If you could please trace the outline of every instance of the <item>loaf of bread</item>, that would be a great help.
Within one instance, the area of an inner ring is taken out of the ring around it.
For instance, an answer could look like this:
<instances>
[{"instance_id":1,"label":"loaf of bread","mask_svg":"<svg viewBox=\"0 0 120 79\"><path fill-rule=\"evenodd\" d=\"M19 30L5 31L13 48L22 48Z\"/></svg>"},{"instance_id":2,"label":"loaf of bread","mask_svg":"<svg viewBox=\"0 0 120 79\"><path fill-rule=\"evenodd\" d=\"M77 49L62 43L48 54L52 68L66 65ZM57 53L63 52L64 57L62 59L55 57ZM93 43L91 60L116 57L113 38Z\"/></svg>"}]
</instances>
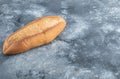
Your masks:
<instances>
[{"instance_id":1,"label":"loaf of bread","mask_svg":"<svg viewBox=\"0 0 120 79\"><path fill-rule=\"evenodd\" d=\"M47 44L53 40L62 32L66 25L66 21L62 18L59 16L45 16L47 17L40 18L29 23L9 36L5 41L3 45L3 54L9 55L21 53L33 48L46 44Z\"/></svg>"}]
</instances>

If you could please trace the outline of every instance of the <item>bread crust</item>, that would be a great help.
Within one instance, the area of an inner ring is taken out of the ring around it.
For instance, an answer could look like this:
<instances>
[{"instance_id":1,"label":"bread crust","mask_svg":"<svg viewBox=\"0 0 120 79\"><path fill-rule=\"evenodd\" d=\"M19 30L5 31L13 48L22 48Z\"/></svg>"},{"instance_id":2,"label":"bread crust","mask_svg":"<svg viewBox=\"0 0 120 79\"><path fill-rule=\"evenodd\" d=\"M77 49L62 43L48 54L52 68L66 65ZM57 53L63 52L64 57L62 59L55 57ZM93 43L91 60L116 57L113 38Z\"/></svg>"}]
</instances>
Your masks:
<instances>
[{"instance_id":1,"label":"bread crust","mask_svg":"<svg viewBox=\"0 0 120 79\"><path fill-rule=\"evenodd\" d=\"M46 44L47 44L56 38L64 29L66 25L66 21L62 18L59 16L45 16L47 17L40 18L29 23L9 36L5 41L3 45L3 54L10 55L14 54L18 54L29 50L36 47Z\"/></svg>"}]
</instances>

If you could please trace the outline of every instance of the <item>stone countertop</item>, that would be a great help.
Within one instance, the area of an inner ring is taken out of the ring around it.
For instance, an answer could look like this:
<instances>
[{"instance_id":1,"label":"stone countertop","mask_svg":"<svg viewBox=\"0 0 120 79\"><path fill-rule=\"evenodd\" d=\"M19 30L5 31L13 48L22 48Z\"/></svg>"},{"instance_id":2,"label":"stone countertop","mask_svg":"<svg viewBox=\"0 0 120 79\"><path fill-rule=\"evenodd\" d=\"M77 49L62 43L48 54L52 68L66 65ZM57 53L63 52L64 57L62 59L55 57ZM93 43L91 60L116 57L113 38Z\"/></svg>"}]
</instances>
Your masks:
<instances>
[{"instance_id":1,"label":"stone countertop","mask_svg":"<svg viewBox=\"0 0 120 79\"><path fill-rule=\"evenodd\" d=\"M120 1L118 0L0 0L0 79L120 79ZM67 25L65 29L55 40L48 44L28 51L24 53L16 55L10 56L4 56L2 53L2 45L7 36L8 36L29 22L35 19L41 17L46 16L49 15L58 15L62 17L67 20Z\"/></svg>"}]
</instances>

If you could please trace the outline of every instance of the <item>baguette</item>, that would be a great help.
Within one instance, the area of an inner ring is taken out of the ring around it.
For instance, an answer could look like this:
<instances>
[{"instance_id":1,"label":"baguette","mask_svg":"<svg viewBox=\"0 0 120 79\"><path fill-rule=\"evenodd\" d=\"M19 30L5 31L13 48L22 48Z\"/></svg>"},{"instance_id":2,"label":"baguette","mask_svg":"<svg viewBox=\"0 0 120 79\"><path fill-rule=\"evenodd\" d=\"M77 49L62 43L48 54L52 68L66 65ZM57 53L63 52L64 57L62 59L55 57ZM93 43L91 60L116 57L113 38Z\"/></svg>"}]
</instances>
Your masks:
<instances>
[{"instance_id":1,"label":"baguette","mask_svg":"<svg viewBox=\"0 0 120 79\"><path fill-rule=\"evenodd\" d=\"M7 38L6 39L3 45L3 54L8 55L17 54L27 51L31 49L42 45L47 44L51 42L53 40L62 32L66 25L66 21L62 18L59 16L45 16L47 17L40 18L29 23L23 27L12 34Z\"/></svg>"}]
</instances>

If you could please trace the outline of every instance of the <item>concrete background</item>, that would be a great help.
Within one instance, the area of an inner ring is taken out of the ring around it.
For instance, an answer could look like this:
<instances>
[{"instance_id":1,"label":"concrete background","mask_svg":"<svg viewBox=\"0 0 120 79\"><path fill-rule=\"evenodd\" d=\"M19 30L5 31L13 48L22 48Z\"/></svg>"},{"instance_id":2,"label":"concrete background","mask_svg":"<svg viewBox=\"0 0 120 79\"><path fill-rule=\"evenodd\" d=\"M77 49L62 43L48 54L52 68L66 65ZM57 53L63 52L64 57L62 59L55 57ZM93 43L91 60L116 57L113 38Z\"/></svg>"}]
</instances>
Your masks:
<instances>
[{"instance_id":1,"label":"concrete background","mask_svg":"<svg viewBox=\"0 0 120 79\"><path fill-rule=\"evenodd\" d=\"M0 79L120 79L120 1L118 0L0 0ZM46 16L49 15L58 15L66 19L67 23L67 25L64 31L53 41L49 44L42 46L39 47L18 55L8 56L4 56L2 53L2 45L7 36L8 36L18 29L20 28L29 22L35 19L41 17Z\"/></svg>"}]
</instances>

